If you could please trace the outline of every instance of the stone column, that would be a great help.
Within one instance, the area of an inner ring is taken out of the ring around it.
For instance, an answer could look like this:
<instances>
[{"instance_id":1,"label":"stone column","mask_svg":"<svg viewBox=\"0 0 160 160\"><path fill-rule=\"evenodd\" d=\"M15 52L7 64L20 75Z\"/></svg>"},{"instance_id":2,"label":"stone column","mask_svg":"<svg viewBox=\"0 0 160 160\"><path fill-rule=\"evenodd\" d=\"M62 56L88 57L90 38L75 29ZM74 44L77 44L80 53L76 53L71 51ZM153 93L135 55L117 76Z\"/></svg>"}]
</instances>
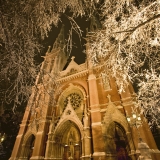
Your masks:
<instances>
[{"instance_id":1,"label":"stone column","mask_svg":"<svg viewBox=\"0 0 160 160\"><path fill-rule=\"evenodd\" d=\"M97 86L96 77L92 72L92 70L88 78L89 90L89 94L90 104L91 110L95 108L99 108L99 102L98 91Z\"/></svg>"},{"instance_id":2,"label":"stone column","mask_svg":"<svg viewBox=\"0 0 160 160\"><path fill-rule=\"evenodd\" d=\"M53 141L51 143L51 149L50 147L51 153L51 158L56 158L56 143L57 142Z\"/></svg>"},{"instance_id":3,"label":"stone column","mask_svg":"<svg viewBox=\"0 0 160 160\"><path fill-rule=\"evenodd\" d=\"M40 156L41 157L44 157L44 153L45 141L45 135L46 137L45 132L41 131L40 131L38 132L37 132L36 136L34 149L33 152L31 159L32 160L38 160Z\"/></svg>"},{"instance_id":4,"label":"stone column","mask_svg":"<svg viewBox=\"0 0 160 160\"><path fill-rule=\"evenodd\" d=\"M61 144L58 144L58 158L62 157L61 156Z\"/></svg>"},{"instance_id":5,"label":"stone column","mask_svg":"<svg viewBox=\"0 0 160 160\"><path fill-rule=\"evenodd\" d=\"M38 157L43 157L44 159L46 145L46 141L47 135L49 131L49 127L50 123L49 118L48 116L50 115L49 110L50 112L50 106L49 104L50 100L50 96L49 94L45 94L45 90L42 86L41 91L42 94L40 95L44 97L38 100L43 102L41 103L39 103L39 113L38 120L39 124L38 131L35 136L35 144L33 152L31 159L34 160L34 159L38 159Z\"/></svg>"},{"instance_id":6,"label":"stone column","mask_svg":"<svg viewBox=\"0 0 160 160\"><path fill-rule=\"evenodd\" d=\"M104 149L104 145L102 133L101 122L101 116L99 104L99 98L97 85L96 76L91 72L88 78L89 90L90 107L91 117L92 132L93 148L93 154L94 160L98 160L99 157L104 157L105 155ZM102 145L99 145L100 144Z\"/></svg>"},{"instance_id":7,"label":"stone column","mask_svg":"<svg viewBox=\"0 0 160 160\"><path fill-rule=\"evenodd\" d=\"M91 140L90 129L89 128L85 128L83 132L84 132L83 138L82 141L83 141L82 145L83 145L82 150L83 154L82 152L83 156L83 159L88 160L90 159L91 151Z\"/></svg>"},{"instance_id":8,"label":"stone column","mask_svg":"<svg viewBox=\"0 0 160 160\"><path fill-rule=\"evenodd\" d=\"M52 140L52 134L50 133L49 132L48 137L46 148L45 155L45 160L49 159L51 157L52 145L51 138Z\"/></svg>"},{"instance_id":9,"label":"stone column","mask_svg":"<svg viewBox=\"0 0 160 160\"><path fill-rule=\"evenodd\" d=\"M87 160L90 159L91 151L91 135L90 131L91 133L90 128L90 115L87 110L86 99L84 99L84 110L83 125L84 125L83 130L82 140L83 144L82 147L82 151L83 159Z\"/></svg>"},{"instance_id":10,"label":"stone column","mask_svg":"<svg viewBox=\"0 0 160 160\"><path fill-rule=\"evenodd\" d=\"M84 153L85 149L85 145L84 140L85 139L81 138L82 150L82 160L85 154Z\"/></svg>"},{"instance_id":11,"label":"stone column","mask_svg":"<svg viewBox=\"0 0 160 160\"><path fill-rule=\"evenodd\" d=\"M26 148L25 144L22 144L21 148L22 146L21 151L21 153L19 158L20 160L25 158L23 157L27 157L25 156L26 154L26 150L25 146Z\"/></svg>"}]
</instances>

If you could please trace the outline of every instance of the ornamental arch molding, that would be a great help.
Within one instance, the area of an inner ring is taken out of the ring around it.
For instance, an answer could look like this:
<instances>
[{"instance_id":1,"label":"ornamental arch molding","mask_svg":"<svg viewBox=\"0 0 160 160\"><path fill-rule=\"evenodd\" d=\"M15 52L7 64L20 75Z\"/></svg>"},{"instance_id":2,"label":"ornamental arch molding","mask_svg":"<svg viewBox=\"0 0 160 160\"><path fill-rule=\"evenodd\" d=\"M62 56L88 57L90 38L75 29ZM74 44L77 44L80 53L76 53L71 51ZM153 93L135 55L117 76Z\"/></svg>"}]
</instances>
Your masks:
<instances>
[{"instance_id":1,"label":"ornamental arch molding","mask_svg":"<svg viewBox=\"0 0 160 160\"><path fill-rule=\"evenodd\" d=\"M32 135L36 136L36 134L37 132L33 130L33 131L29 129L24 136L23 140L23 144L26 144L29 137Z\"/></svg>"},{"instance_id":2,"label":"ornamental arch molding","mask_svg":"<svg viewBox=\"0 0 160 160\"><path fill-rule=\"evenodd\" d=\"M116 139L118 135L118 137L123 139L123 141L125 144L123 149L126 150L126 156L128 156L134 149L134 145L129 127L128 123L125 116L123 115L110 99L110 95L109 97L108 95L109 103L104 116L103 118L102 125L102 132L105 146L105 150L106 154L115 155L117 155L117 148L116 143L117 143L115 139Z\"/></svg>"},{"instance_id":3,"label":"ornamental arch molding","mask_svg":"<svg viewBox=\"0 0 160 160\"><path fill-rule=\"evenodd\" d=\"M79 119L83 120L82 119L82 113L86 104L86 100L85 102L87 95L85 90L81 85L70 83L68 83L70 84L63 87L64 88L65 88L63 92L60 95L57 100L57 105L58 111L57 111L59 115L60 116L61 116L66 107L68 102L68 98L70 97L72 107L76 110L76 114L79 115Z\"/></svg>"},{"instance_id":4,"label":"ornamental arch molding","mask_svg":"<svg viewBox=\"0 0 160 160\"><path fill-rule=\"evenodd\" d=\"M66 96L70 94L70 93L76 91L74 92L80 93L85 99L87 95L85 88L81 85L76 83L77 84L72 83L68 83L70 84L67 84L61 87L60 90L64 90L60 93L60 97L59 95L59 91L56 91L55 93L55 97L59 98L58 99L57 101L59 104L60 99L61 99Z\"/></svg>"},{"instance_id":5,"label":"ornamental arch molding","mask_svg":"<svg viewBox=\"0 0 160 160\"><path fill-rule=\"evenodd\" d=\"M71 116L66 117L68 118L63 119L63 116L62 118L58 124L55 129L51 134L52 138L52 144L48 146L47 152L46 153L46 157L50 158L51 157L55 159L67 159L72 158L70 159L75 159L74 155L75 156L78 156L75 158L79 159L82 155L82 147L83 145L81 140L82 138L82 132L83 127L81 123L78 119L76 120Z\"/></svg>"},{"instance_id":6,"label":"ornamental arch molding","mask_svg":"<svg viewBox=\"0 0 160 160\"><path fill-rule=\"evenodd\" d=\"M29 130L28 130L25 135L23 139L22 147L21 150L20 155L20 159L23 159L27 157L28 158L29 158L33 155L32 154L34 148L34 144L36 136L36 132Z\"/></svg>"},{"instance_id":7,"label":"ornamental arch molding","mask_svg":"<svg viewBox=\"0 0 160 160\"><path fill-rule=\"evenodd\" d=\"M126 133L129 132L129 126L125 116L120 112L116 105L112 102L111 103L110 95L108 95L109 102L107 108L105 112L105 114L103 118L102 125L102 130L103 134L106 134L108 128L110 124L110 123L115 122L119 123L124 129Z\"/></svg>"},{"instance_id":8,"label":"ornamental arch molding","mask_svg":"<svg viewBox=\"0 0 160 160\"><path fill-rule=\"evenodd\" d=\"M63 134L68 127L69 126L72 124L74 124L77 128L78 129L79 129L81 136L83 133L83 126L81 122L77 117L75 120L75 117L68 117L66 118L59 123L58 124L55 129L54 131L54 135L59 134ZM69 125L66 125L67 124Z\"/></svg>"},{"instance_id":9,"label":"ornamental arch molding","mask_svg":"<svg viewBox=\"0 0 160 160\"><path fill-rule=\"evenodd\" d=\"M54 130L54 134L58 132L59 133L62 129L62 128L66 122L71 122L75 124L76 124L79 129L82 135L83 126L82 122L79 116L76 111L72 105L71 99L69 96L67 103L67 104L62 114L61 115L60 119L56 126ZM66 97L68 95L67 93ZM70 96L70 93L69 94ZM67 128L67 125L66 126Z\"/></svg>"}]
</instances>

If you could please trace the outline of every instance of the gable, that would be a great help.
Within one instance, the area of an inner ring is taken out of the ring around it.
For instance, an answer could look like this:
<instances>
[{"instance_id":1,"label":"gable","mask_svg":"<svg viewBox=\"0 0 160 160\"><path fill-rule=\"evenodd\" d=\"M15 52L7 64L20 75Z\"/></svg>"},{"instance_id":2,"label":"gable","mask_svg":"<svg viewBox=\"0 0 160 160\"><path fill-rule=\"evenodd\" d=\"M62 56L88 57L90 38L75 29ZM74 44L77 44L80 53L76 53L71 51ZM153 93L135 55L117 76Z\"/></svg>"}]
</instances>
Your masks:
<instances>
[{"instance_id":1,"label":"gable","mask_svg":"<svg viewBox=\"0 0 160 160\"><path fill-rule=\"evenodd\" d=\"M64 76L68 76L79 72L83 70L84 70L84 65L79 65L74 61L75 57L73 55L71 58L71 61L66 69L67 70L65 70L61 72L60 71L60 76L63 77Z\"/></svg>"}]
</instances>

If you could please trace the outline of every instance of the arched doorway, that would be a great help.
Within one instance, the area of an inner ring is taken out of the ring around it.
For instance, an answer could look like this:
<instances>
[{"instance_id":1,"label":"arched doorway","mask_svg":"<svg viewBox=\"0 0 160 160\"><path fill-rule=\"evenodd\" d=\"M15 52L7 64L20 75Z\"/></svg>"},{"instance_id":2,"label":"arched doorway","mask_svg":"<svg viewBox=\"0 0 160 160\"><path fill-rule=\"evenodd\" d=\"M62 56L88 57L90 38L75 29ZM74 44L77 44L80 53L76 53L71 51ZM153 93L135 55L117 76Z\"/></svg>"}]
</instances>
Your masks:
<instances>
[{"instance_id":1,"label":"arched doorway","mask_svg":"<svg viewBox=\"0 0 160 160\"><path fill-rule=\"evenodd\" d=\"M115 142L116 146L117 160L130 160L130 156L129 158L127 150L129 151L129 147L127 138L125 132L124 128L118 123L115 122Z\"/></svg>"},{"instance_id":2,"label":"arched doorway","mask_svg":"<svg viewBox=\"0 0 160 160\"><path fill-rule=\"evenodd\" d=\"M34 149L35 137L32 133L28 138L25 144L22 145L21 158L28 160L32 157L33 149Z\"/></svg>"},{"instance_id":3,"label":"arched doorway","mask_svg":"<svg viewBox=\"0 0 160 160\"><path fill-rule=\"evenodd\" d=\"M56 113L55 118L58 122L55 127L52 131L54 134L51 139L54 139L54 144L50 145L49 144L47 148L52 148L52 152L50 154L48 149L46 156L55 158L56 159L68 160L69 159L80 160L80 157L82 157L82 142L83 128L84 112L86 104L85 105L86 101L84 101L84 97L86 96L85 92L81 86L70 83L69 85L60 96L58 99ZM85 124L85 125L88 124L86 119Z\"/></svg>"},{"instance_id":4,"label":"arched doorway","mask_svg":"<svg viewBox=\"0 0 160 160\"><path fill-rule=\"evenodd\" d=\"M34 147L35 140L35 136L32 134L28 143L29 143L28 148L29 152L28 150L28 160L32 157L32 155Z\"/></svg>"},{"instance_id":5,"label":"arched doorway","mask_svg":"<svg viewBox=\"0 0 160 160\"><path fill-rule=\"evenodd\" d=\"M105 143L105 147L107 155L107 159L116 160L130 160L129 154L128 154L130 150L129 145L127 138L126 133L123 127L119 123L112 121L107 128L106 133L104 136Z\"/></svg>"},{"instance_id":6,"label":"arched doorway","mask_svg":"<svg viewBox=\"0 0 160 160\"><path fill-rule=\"evenodd\" d=\"M55 134L55 143L56 141L54 148L54 158L65 160L73 159L74 160L80 160L81 154L81 146L82 148L81 141L81 135L79 129L75 123L70 120L69 120L60 126L60 130Z\"/></svg>"}]
</instances>

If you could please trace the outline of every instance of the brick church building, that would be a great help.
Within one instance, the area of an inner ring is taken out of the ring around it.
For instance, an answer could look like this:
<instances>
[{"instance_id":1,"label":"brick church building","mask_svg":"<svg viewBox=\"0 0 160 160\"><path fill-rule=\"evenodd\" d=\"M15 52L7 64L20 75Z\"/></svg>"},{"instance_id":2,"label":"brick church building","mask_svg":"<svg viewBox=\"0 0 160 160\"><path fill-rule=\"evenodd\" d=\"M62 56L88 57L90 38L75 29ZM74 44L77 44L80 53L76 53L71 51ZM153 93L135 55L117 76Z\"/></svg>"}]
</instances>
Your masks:
<instances>
[{"instance_id":1,"label":"brick church building","mask_svg":"<svg viewBox=\"0 0 160 160\"><path fill-rule=\"evenodd\" d=\"M51 50L49 49L44 57L40 72L38 76L27 106L24 115L15 143L10 160L70 160L68 159L78 160L137 160L139 155L145 159L159 160L160 155L152 134L145 118L137 113L141 122L138 128L135 127L127 121L128 116L132 115L136 97L132 85L128 86L123 93L119 94L115 81L117 80L108 74L107 76L102 74L105 70L105 66L102 65L94 66L87 56L85 62L81 64L77 64L75 61L75 57L70 57L70 62L65 66L69 57L64 50L64 29L63 26ZM86 54L90 45L88 41L86 45ZM143 141L138 141L140 137Z\"/></svg>"}]
</instances>

